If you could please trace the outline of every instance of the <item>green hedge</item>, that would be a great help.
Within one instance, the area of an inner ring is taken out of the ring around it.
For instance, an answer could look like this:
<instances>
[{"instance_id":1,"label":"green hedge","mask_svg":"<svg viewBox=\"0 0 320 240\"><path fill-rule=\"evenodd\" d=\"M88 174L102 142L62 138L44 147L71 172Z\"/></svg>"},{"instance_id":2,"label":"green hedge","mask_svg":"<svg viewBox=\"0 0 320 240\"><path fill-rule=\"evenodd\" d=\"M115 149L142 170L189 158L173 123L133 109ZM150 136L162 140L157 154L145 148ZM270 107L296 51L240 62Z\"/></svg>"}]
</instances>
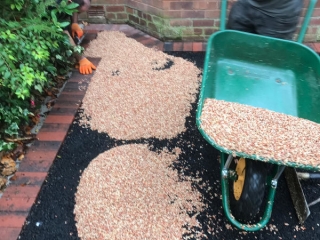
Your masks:
<instances>
[{"instance_id":1,"label":"green hedge","mask_svg":"<svg viewBox=\"0 0 320 240\"><path fill-rule=\"evenodd\" d=\"M0 3L0 151L10 150L14 147L13 143L4 141L5 137L17 137L21 134L20 127L28 122L29 116L33 114L30 110L30 100L34 92L42 93L43 89L52 84L55 77L59 75L64 75L69 71L72 64L72 55L74 51L82 51L71 46L67 35L63 33L63 28L68 26L69 22L59 22L58 16L62 14L72 15L78 5L74 3L66 4L67 0L63 0L60 5L57 5L55 0L1 0Z\"/></svg>"}]
</instances>

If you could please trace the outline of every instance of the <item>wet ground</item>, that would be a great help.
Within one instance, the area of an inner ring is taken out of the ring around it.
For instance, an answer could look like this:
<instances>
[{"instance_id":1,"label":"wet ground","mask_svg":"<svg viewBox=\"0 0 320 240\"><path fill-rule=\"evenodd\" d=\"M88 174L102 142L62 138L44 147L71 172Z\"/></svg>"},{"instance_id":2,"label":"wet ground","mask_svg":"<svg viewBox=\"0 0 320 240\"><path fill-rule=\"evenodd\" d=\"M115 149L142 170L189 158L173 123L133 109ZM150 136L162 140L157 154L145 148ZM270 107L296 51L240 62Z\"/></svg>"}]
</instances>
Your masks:
<instances>
[{"instance_id":1,"label":"wet ground","mask_svg":"<svg viewBox=\"0 0 320 240\"><path fill-rule=\"evenodd\" d=\"M133 143L144 143L152 145L159 150L166 147L170 150L176 147L181 148L183 152L175 166L179 171L184 170L184 174L193 177L200 177L212 187L211 191L208 191L195 182L194 186L202 195L207 207L204 211L199 213L197 218L201 225L202 229L193 229L193 231L202 231L210 239L320 239L320 204L310 207L311 213L304 225L299 225L284 177L280 177L271 219L265 228L259 231L251 233L240 231L232 226L223 213L221 197L220 176L220 170L218 160L219 153L203 139L196 127L195 115L196 111L196 104L193 104L191 115L186 121L187 131L170 140L144 139L129 141L119 141L115 139L111 139L108 135L80 127L76 122L70 127L69 132L49 172L48 176L28 217L27 222L20 235L20 240L64 240L79 239L75 224L73 211L75 202L74 196L82 172L95 157L101 153L119 145ZM315 180L302 183L308 203L320 197L320 180ZM204 53L194 53L178 52L173 54L195 62L199 68L203 67Z\"/></svg>"}]
</instances>

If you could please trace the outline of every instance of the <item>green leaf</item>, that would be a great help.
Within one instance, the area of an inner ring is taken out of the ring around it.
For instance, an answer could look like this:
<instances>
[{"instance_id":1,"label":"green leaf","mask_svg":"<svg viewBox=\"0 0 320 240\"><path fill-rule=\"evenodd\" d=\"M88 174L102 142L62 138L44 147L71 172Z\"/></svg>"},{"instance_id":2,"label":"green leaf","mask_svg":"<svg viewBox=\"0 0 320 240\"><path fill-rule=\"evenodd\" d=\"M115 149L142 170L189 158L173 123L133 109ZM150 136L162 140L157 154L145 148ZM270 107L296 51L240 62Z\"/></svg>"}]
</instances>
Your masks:
<instances>
[{"instance_id":1,"label":"green leaf","mask_svg":"<svg viewBox=\"0 0 320 240\"><path fill-rule=\"evenodd\" d=\"M22 8L22 5L18 4L17 3L16 7L19 12Z\"/></svg>"},{"instance_id":2,"label":"green leaf","mask_svg":"<svg viewBox=\"0 0 320 240\"><path fill-rule=\"evenodd\" d=\"M12 60L16 60L12 55L8 55L8 57Z\"/></svg>"},{"instance_id":3,"label":"green leaf","mask_svg":"<svg viewBox=\"0 0 320 240\"><path fill-rule=\"evenodd\" d=\"M52 74L54 74L55 73L57 69L53 66L51 65L50 67L50 65L46 67L46 70Z\"/></svg>"},{"instance_id":4,"label":"green leaf","mask_svg":"<svg viewBox=\"0 0 320 240\"><path fill-rule=\"evenodd\" d=\"M69 57L74 53L70 50L67 50L66 53L67 57Z\"/></svg>"},{"instance_id":5,"label":"green leaf","mask_svg":"<svg viewBox=\"0 0 320 240\"><path fill-rule=\"evenodd\" d=\"M62 56L58 54L56 55L56 59L62 60Z\"/></svg>"},{"instance_id":6,"label":"green leaf","mask_svg":"<svg viewBox=\"0 0 320 240\"><path fill-rule=\"evenodd\" d=\"M25 90L24 88L22 92L25 96L29 96L30 94L29 90L25 88Z\"/></svg>"},{"instance_id":7,"label":"green leaf","mask_svg":"<svg viewBox=\"0 0 320 240\"><path fill-rule=\"evenodd\" d=\"M72 16L74 12L74 10L66 9L65 8L64 12L69 15Z\"/></svg>"},{"instance_id":8,"label":"green leaf","mask_svg":"<svg viewBox=\"0 0 320 240\"><path fill-rule=\"evenodd\" d=\"M38 84L33 87L40 92L42 92L42 90L43 90L41 85Z\"/></svg>"},{"instance_id":9,"label":"green leaf","mask_svg":"<svg viewBox=\"0 0 320 240\"><path fill-rule=\"evenodd\" d=\"M53 9L51 12L51 16L53 14L56 16L58 10L57 9Z\"/></svg>"},{"instance_id":10,"label":"green leaf","mask_svg":"<svg viewBox=\"0 0 320 240\"><path fill-rule=\"evenodd\" d=\"M67 27L70 23L71 22L62 22L60 23L59 23L61 28L63 28Z\"/></svg>"},{"instance_id":11,"label":"green leaf","mask_svg":"<svg viewBox=\"0 0 320 240\"><path fill-rule=\"evenodd\" d=\"M55 12L55 10L52 10L51 12L51 16L53 21L56 26L58 22Z\"/></svg>"},{"instance_id":12,"label":"green leaf","mask_svg":"<svg viewBox=\"0 0 320 240\"><path fill-rule=\"evenodd\" d=\"M0 151L5 151L10 150L14 148L15 144L11 142L7 142L0 140Z\"/></svg>"},{"instance_id":13,"label":"green leaf","mask_svg":"<svg viewBox=\"0 0 320 240\"><path fill-rule=\"evenodd\" d=\"M60 4L61 7L66 7L67 4L65 0L62 0Z\"/></svg>"},{"instance_id":14,"label":"green leaf","mask_svg":"<svg viewBox=\"0 0 320 240\"><path fill-rule=\"evenodd\" d=\"M8 68L4 65L0 66L0 73L6 70Z\"/></svg>"},{"instance_id":15,"label":"green leaf","mask_svg":"<svg viewBox=\"0 0 320 240\"><path fill-rule=\"evenodd\" d=\"M10 129L13 130L18 130L19 129L19 125L18 127L17 123L13 123L10 125Z\"/></svg>"},{"instance_id":16,"label":"green leaf","mask_svg":"<svg viewBox=\"0 0 320 240\"><path fill-rule=\"evenodd\" d=\"M25 116L29 116L27 115L31 114L28 109L24 109L22 113L24 117ZM33 114L32 113L32 115L33 115Z\"/></svg>"},{"instance_id":17,"label":"green leaf","mask_svg":"<svg viewBox=\"0 0 320 240\"><path fill-rule=\"evenodd\" d=\"M4 75L4 79L8 79L9 78L11 74L10 71L6 71Z\"/></svg>"},{"instance_id":18,"label":"green leaf","mask_svg":"<svg viewBox=\"0 0 320 240\"><path fill-rule=\"evenodd\" d=\"M75 9L80 5L78 4L73 2L67 5L67 9Z\"/></svg>"},{"instance_id":19,"label":"green leaf","mask_svg":"<svg viewBox=\"0 0 320 240\"><path fill-rule=\"evenodd\" d=\"M19 128L17 124L18 123L12 123L5 131L5 133L11 136L13 135L17 135L18 133L18 131L17 131Z\"/></svg>"}]
</instances>

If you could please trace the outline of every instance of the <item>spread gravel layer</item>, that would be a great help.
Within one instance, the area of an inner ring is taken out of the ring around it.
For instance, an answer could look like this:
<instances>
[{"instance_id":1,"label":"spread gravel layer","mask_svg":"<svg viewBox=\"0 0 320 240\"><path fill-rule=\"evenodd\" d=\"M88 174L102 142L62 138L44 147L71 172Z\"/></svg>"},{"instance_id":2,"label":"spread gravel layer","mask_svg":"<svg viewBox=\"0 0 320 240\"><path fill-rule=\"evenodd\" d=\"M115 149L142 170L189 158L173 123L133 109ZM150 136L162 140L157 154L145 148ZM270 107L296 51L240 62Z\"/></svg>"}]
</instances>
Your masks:
<instances>
[{"instance_id":1,"label":"spread gravel layer","mask_svg":"<svg viewBox=\"0 0 320 240\"><path fill-rule=\"evenodd\" d=\"M90 163L83 173L76 193L75 218L79 236L82 239L176 239L180 239L186 231L186 226L191 227L199 226L195 215L191 216L192 211L200 211L202 207L200 192L193 190L189 181L180 181L176 170L169 167L178 156L180 149L175 149L173 154L163 151L157 153L149 150L146 144L130 144L111 149L101 154Z\"/></svg>"},{"instance_id":2,"label":"spread gravel layer","mask_svg":"<svg viewBox=\"0 0 320 240\"><path fill-rule=\"evenodd\" d=\"M236 229L227 219L222 208L221 193L221 171L218 159L219 152L202 137L196 125L196 114L197 104L193 103L190 115L186 120L186 131L174 138L161 140L154 138L125 141L111 138L105 133L100 133L89 128L82 128L78 122L82 109L77 113L75 121L71 126L61 148L58 142L49 142L45 144L45 150L60 148L59 152L36 199L18 240L80 240L76 225L74 211L76 191L80 181L80 177L92 160L96 159L98 155L117 147L134 143L141 144L148 144L151 150L157 152L162 151L166 148L172 153L174 149L181 148L181 153L176 151L175 156L179 153L179 157L172 165L177 171L182 181L192 181L192 189L197 189L201 195L201 201L205 205L200 211L196 210L192 212L200 226L189 227L190 233L184 234L180 239L191 239L195 240L204 239L214 240L221 239L231 239L248 240L257 239L261 240L308 239L319 239L320 233L320 203L310 207L311 212L305 223L300 226L283 174L279 179L272 215L269 223L262 230L255 232L247 232ZM311 202L320 197L319 181L315 180L301 181L307 201ZM196 62L199 69L203 66L205 52L170 52L170 54L184 58L189 61ZM34 185L38 186L38 177L29 179L23 172L21 177L17 179L15 184L22 184L29 188ZM92 189L96 186L98 182L92 182ZM175 157L168 155L171 161ZM44 173L37 173L40 178ZM135 239L131 237L123 239Z\"/></svg>"},{"instance_id":3,"label":"spread gravel layer","mask_svg":"<svg viewBox=\"0 0 320 240\"><path fill-rule=\"evenodd\" d=\"M220 146L235 152L241 152L250 155L255 155L261 159L271 159L278 160L285 164L292 163L299 165L311 166L320 169L320 124L304 119L284 114L261 108L254 107L242 104L213 99L206 99L202 110L201 119L201 127L208 136L209 136Z\"/></svg>"},{"instance_id":4,"label":"spread gravel layer","mask_svg":"<svg viewBox=\"0 0 320 240\"><path fill-rule=\"evenodd\" d=\"M97 38L91 42L89 48L85 51L86 56L102 58L98 68L95 73L86 92L82 107L84 111L81 124L99 132L104 132L113 138L130 140L153 137L160 139L169 139L174 137L185 130L185 118L190 115L191 105L195 100L198 91L201 71L192 63L179 57L171 56L155 49L146 47L135 40L127 37L124 33L113 31L99 33Z\"/></svg>"}]
</instances>

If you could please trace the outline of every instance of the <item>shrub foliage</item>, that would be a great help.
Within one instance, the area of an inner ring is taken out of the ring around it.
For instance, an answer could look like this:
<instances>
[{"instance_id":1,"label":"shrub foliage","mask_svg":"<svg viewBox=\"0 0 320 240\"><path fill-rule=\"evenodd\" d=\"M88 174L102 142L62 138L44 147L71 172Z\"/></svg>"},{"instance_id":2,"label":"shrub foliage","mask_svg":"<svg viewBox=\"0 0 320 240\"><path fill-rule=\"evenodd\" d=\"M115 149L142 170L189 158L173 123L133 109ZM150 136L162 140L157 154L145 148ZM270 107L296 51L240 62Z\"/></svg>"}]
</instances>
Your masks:
<instances>
[{"instance_id":1,"label":"shrub foliage","mask_svg":"<svg viewBox=\"0 0 320 240\"><path fill-rule=\"evenodd\" d=\"M61 21L59 16L64 15L72 15L78 5L74 3L67 4L67 0L64 0L58 5L55 0L1 0L0 3L0 151L10 150L14 147L13 143L5 141L6 137L18 137L21 133L20 128L22 124L26 124L32 112L30 109L30 100L34 92L41 93L45 87L53 83L53 79L57 76L65 75L70 69L72 62L71 54L78 49L71 46L67 35L63 33L63 29L69 25L69 21Z\"/></svg>"}]
</instances>

